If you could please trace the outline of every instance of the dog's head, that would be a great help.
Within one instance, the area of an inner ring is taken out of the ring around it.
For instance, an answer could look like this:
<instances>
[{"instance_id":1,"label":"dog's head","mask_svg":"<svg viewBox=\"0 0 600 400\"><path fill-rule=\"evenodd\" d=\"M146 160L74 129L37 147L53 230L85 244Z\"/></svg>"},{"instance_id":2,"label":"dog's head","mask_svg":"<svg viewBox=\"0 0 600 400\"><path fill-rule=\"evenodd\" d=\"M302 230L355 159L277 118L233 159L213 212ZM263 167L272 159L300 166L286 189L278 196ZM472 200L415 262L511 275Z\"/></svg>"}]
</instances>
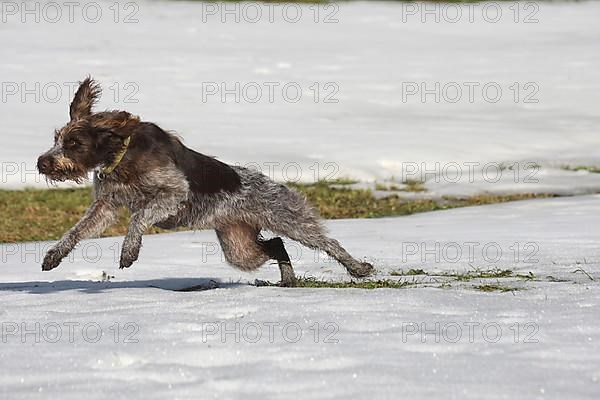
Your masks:
<instances>
[{"instance_id":1,"label":"dog's head","mask_svg":"<svg viewBox=\"0 0 600 400\"><path fill-rule=\"evenodd\" d=\"M43 174L51 181L60 181L71 180L79 182L87 178L88 172L99 166L110 164L122 149L125 141L132 134L134 126L139 122L139 118L123 111L110 111L93 113L92 108L100 96L102 88L89 76L80 85L70 106L70 122L54 132L54 145L38 158L37 165L39 172Z\"/></svg>"}]
</instances>

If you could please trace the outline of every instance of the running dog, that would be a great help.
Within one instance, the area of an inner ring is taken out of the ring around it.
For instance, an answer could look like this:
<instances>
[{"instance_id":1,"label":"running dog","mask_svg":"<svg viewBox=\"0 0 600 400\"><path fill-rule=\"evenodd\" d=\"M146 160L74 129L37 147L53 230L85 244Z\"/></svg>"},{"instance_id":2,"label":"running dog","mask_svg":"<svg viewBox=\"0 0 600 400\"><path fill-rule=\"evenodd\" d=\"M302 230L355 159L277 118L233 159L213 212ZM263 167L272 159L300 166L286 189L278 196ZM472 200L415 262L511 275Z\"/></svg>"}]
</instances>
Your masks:
<instances>
[{"instance_id":1,"label":"running dog","mask_svg":"<svg viewBox=\"0 0 600 400\"><path fill-rule=\"evenodd\" d=\"M335 240L326 235L320 217L301 194L253 170L226 164L188 148L174 135L125 111L92 112L92 108L101 94L101 87L88 76L80 85L70 106L70 121L55 133L53 147L38 158L37 168L50 182L70 180L81 182L93 171L93 191L95 200L80 221L63 236L48 252L43 260L42 271L55 269L82 239L99 235L113 223L120 207L128 207L132 214L120 257L120 268L128 268L137 260L142 242L142 236L152 225L166 229L185 227L200 229L214 229L228 263L244 271L254 271L270 259L277 260L280 269L282 286L294 286L297 282L288 254L280 237L265 240L261 234L261 229L290 238L312 249L322 250L342 264L353 277L366 277L375 270L371 264L355 259Z\"/></svg>"}]
</instances>

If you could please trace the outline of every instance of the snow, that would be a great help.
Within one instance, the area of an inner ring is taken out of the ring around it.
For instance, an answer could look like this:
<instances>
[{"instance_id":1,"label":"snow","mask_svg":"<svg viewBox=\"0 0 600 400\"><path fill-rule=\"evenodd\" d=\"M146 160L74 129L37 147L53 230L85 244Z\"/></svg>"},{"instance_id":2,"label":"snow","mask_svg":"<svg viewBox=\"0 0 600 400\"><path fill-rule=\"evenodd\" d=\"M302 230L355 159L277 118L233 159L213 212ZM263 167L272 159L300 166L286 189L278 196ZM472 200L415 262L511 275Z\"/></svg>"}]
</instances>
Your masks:
<instances>
[{"instance_id":1,"label":"snow","mask_svg":"<svg viewBox=\"0 0 600 400\"><path fill-rule=\"evenodd\" d=\"M407 281L406 288L368 290L255 287L255 280L278 281L278 268L271 264L250 275L225 264L213 232L184 232L146 236L139 261L126 271L117 269L122 237L83 241L58 269L42 274L40 264L51 242L0 244L0 301L0 398L138 398L308 398L597 399L600 392L600 240L600 195L589 195L450 210L398 218L327 221L330 232L354 255L372 262L379 271L374 278ZM314 22L314 5L300 5L303 17L296 24L285 21L277 11L274 20L220 22L222 15L207 15L207 3L142 1L127 4L100 0L103 16L97 23L85 22L77 12L73 23L63 20L21 23L21 15L2 14L0 51L2 144L0 148L0 188L47 187L35 170L36 156L49 147L53 130L66 122L72 83L91 73L106 89L98 108L123 108L181 134L189 146L234 164L254 165L278 181L349 177L362 181L424 179L428 191L415 197L463 196L482 192L588 194L600 189L600 174L565 171L562 166L600 165L599 104L600 94L598 2L535 2L537 23L515 23L510 3L501 3L503 19L493 24L476 14L474 22L420 21L421 14L407 15L409 5L393 2L347 2L334 9L337 23ZM474 101L422 101L418 95L402 98L407 84L436 85L470 82L498 84L504 94L496 104L483 100L479 91ZM274 101L221 101L218 95L202 98L208 83L233 88L236 84L295 83L303 90L298 103L284 101L279 91ZM350 280L342 267L320 254L286 241L297 274L332 281ZM509 269L514 272L508 278L457 280L450 275ZM530 93L527 83L537 84L536 103L514 102L511 86L517 81L521 97ZM335 83L337 103L324 103L327 83ZM477 285L497 285L508 292L482 292ZM62 88L58 99L34 87ZM429 275L397 276L410 270L425 270ZM138 23L121 23L134 10ZM319 83L319 102L313 101L314 83ZM462 178L455 181L455 166L459 166ZM319 8L321 19L333 9ZM115 24L114 3L121 11ZM531 9L520 8L522 19Z\"/></svg>"},{"instance_id":2,"label":"snow","mask_svg":"<svg viewBox=\"0 0 600 400\"><path fill-rule=\"evenodd\" d=\"M517 183L502 185L441 183L430 188L434 192L466 194L488 190L507 192L540 190L564 193L592 193L600 188L599 177L561 171L563 165L599 165L598 104L600 100L600 26L597 22L600 6L597 2L534 2L537 12L521 3L518 22L514 23L514 6L510 2L501 4L503 17L496 23L487 22L479 5L470 22L467 8L457 23L448 22L451 13L440 8L441 22L422 13L411 15L405 4L393 2L352 2L339 4L339 10L320 7L319 21L315 23L315 6L301 5L302 18L294 24L285 20L282 6L274 9L272 22L267 5L262 5L262 19L252 24L250 10L226 15L221 7L214 16L202 2L141 1L132 17L137 23L121 22L134 11L119 2L120 13L115 24L113 1L99 1L104 16L95 24L84 21L79 7L71 24L66 9L60 22L21 23L22 15L6 15L0 31L8 39L0 49L3 101L0 113L3 133L12 137L0 147L2 187L21 188L27 186L46 187L45 181L35 174L35 158L50 145L53 129L65 124L72 83L91 73L106 89L98 109L123 108L181 134L189 146L234 164L255 165L278 181L301 180L347 176L363 181L403 177L408 165L426 163L426 169L457 163L477 163L478 171L488 163L534 163L542 166L541 183L532 187ZM462 100L452 104L450 91L436 104L434 96L409 95L407 84L434 88L437 83L462 89ZM237 103L231 94L221 101L222 85L231 90L236 84L260 86L264 95L254 104L250 93ZM296 104L285 100L281 88L289 83L300 86L303 97ZM503 95L495 104L483 97L482 88L487 84L500 87ZM468 82L477 82L473 102L468 101ZM278 84L272 103L268 98L268 82ZM325 103L325 97L337 88L336 103ZM534 93L537 84L536 103L525 102L525 96ZM218 94L207 95L210 85L217 85ZM531 12L538 23L523 23ZM314 102L314 84L319 83L320 94ZM519 89L519 101L514 102L514 82ZM326 14L339 22L324 23ZM51 89L60 88L58 99Z\"/></svg>"},{"instance_id":3,"label":"snow","mask_svg":"<svg viewBox=\"0 0 600 400\"><path fill-rule=\"evenodd\" d=\"M146 236L139 261L130 270L118 271L117 246L123 238L104 238L87 241L76 248L74 258L50 273L41 273L40 263L46 243L2 244L2 280L0 284L2 335L0 398L80 398L83 391L88 399L103 398L374 398L533 399L596 399L600 389L599 251L600 195L518 202L437 212L398 218L328 221L329 230L353 254L373 262L379 270L375 279L418 279L394 277L391 272L418 268L437 273L499 268L525 275L531 271L536 279L500 278L486 281L522 290L490 293L474 290L481 280L466 282L422 279L418 285L400 289L289 289L248 285L256 279L277 281L277 266L267 266L253 274L240 272L224 264L212 232L185 232ZM326 279L349 280L340 266L288 242L298 274ZM452 263L452 255L433 250L437 242L441 248L457 245L464 252L471 243L473 255ZM489 243L502 250L501 259L480 250ZM515 243L523 250L527 244L536 244L536 252L513 253ZM414 244L431 252L414 254ZM177 291L199 285L203 290ZM105 335L93 342L99 328ZM63 332L55 341L57 324ZM115 329L118 325L120 334L115 344Z\"/></svg>"}]
</instances>

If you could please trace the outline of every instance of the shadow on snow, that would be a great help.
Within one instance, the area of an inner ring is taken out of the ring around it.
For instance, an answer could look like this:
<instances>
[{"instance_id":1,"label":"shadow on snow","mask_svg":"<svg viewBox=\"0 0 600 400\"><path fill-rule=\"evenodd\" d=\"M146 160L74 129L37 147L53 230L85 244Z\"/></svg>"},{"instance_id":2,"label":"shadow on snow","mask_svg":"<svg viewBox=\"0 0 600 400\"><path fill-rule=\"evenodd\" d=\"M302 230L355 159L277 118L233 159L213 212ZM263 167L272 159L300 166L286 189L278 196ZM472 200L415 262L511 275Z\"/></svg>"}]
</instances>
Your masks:
<instances>
[{"instance_id":1,"label":"shadow on snow","mask_svg":"<svg viewBox=\"0 0 600 400\"><path fill-rule=\"evenodd\" d=\"M213 278L164 278L160 279L116 282L111 281L62 280L53 282L41 281L20 282L6 283L0 283L0 292L26 292L34 294L42 294L59 292L73 290L77 290L89 293L98 293L114 289L131 289L152 288L180 292L186 292L201 291L217 289L225 289L243 286L247 286L247 283L237 282L224 282L219 279Z\"/></svg>"}]
</instances>

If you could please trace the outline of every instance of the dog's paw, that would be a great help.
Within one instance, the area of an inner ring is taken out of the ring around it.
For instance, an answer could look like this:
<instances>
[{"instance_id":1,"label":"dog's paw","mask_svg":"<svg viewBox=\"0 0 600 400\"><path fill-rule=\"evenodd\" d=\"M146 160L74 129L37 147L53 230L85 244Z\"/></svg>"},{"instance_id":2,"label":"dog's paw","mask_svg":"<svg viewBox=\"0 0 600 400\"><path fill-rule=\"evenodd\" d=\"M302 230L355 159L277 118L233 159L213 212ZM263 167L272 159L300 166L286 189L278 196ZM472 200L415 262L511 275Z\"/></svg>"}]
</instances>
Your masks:
<instances>
[{"instance_id":1,"label":"dog's paw","mask_svg":"<svg viewBox=\"0 0 600 400\"><path fill-rule=\"evenodd\" d=\"M119 269L123 269L128 268L133 264L133 261L127 261L121 260L120 263Z\"/></svg>"},{"instance_id":2,"label":"dog's paw","mask_svg":"<svg viewBox=\"0 0 600 400\"><path fill-rule=\"evenodd\" d=\"M128 268L132 266L132 264L137 260L128 257L124 257L122 256L120 260L120 263L119 268L122 269Z\"/></svg>"},{"instance_id":3,"label":"dog's paw","mask_svg":"<svg viewBox=\"0 0 600 400\"><path fill-rule=\"evenodd\" d=\"M288 279L280 281L278 285L280 287L292 288L298 286L298 281L295 277L292 279Z\"/></svg>"},{"instance_id":4,"label":"dog's paw","mask_svg":"<svg viewBox=\"0 0 600 400\"><path fill-rule=\"evenodd\" d=\"M60 251L59 251L55 249L50 249L47 253L43 261L42 266L42 271L49 271L57 267L61 262L63 258L63 256Z\"/></svg>"},{"instance_id":5,"label":"dog's paw","mask_svg":"<svg viewBox=\"0 0 600 400\"><path fill-rule=\"evenodd\" d=\"M120 259L120 264L119 268L122 269L131 267L132 264L136 261L137 261L139 253L139 248L136 248L132 249L123 249Z\"/></svg>"},{"instance_id":6,"label":"dog's paw","mask_svg":"<svg viewBox=\"0 0 600 400\"><path fill-rule=\"evenodd\" d=\"M348 273L349 271L350 275L356 278L363 278L371 275L375 273L375 269L372 264L371 264L367 262L362 262L352 266L352 268L348 268Z\"/></svg>"}]
</instances>

